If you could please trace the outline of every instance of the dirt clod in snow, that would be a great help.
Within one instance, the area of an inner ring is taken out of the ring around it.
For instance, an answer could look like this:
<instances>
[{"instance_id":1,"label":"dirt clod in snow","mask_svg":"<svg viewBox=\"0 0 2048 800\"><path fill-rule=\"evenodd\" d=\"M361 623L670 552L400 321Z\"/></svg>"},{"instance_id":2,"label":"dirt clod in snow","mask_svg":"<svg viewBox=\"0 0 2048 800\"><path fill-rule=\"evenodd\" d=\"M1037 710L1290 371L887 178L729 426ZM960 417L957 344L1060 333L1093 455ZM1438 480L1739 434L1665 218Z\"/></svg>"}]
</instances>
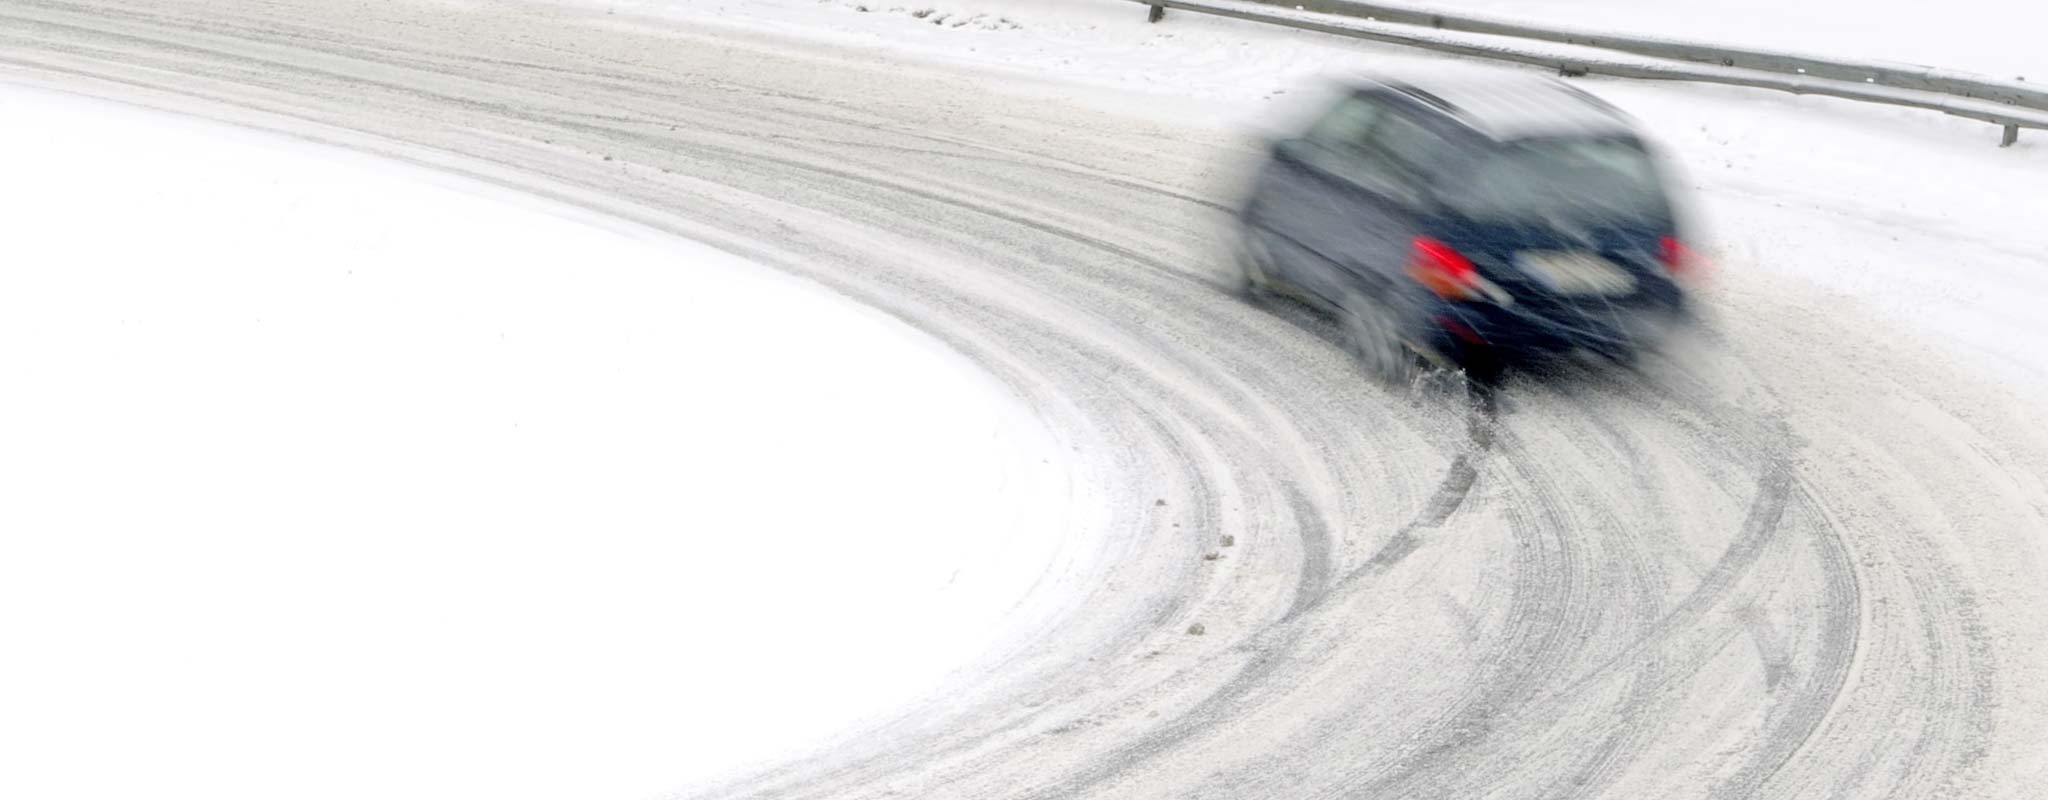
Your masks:
<instances>
[{"instance_id":1,"label":"dirt clod in snow","mask_svg":"<svg viewBox=\"0 0 2048 800\"><path fill-rule=\"evenodd\" d=\"M1195 623L1187 629L1187 634L1198 636L1205 634L1205 628L1203 624L1199 623Z\"/></svg>"}]
</instances>

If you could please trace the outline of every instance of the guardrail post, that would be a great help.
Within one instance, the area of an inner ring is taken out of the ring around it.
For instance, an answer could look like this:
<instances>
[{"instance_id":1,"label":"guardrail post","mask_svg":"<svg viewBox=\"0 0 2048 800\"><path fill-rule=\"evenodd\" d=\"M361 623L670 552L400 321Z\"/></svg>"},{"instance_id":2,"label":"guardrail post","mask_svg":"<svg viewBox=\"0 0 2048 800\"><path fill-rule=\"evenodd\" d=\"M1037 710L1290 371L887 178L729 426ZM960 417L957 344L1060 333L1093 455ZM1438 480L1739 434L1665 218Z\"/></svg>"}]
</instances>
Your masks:
<instances>
[{"instance_id":1,"label":"guardrail post","mask_svg":"<svg viewBox=\"0 0 2048 800\"><path fill-rule=\"evenodd\" d=\"M1163 17L1166 9L1163 5L1155 4L1149 6L1147 21L1150 23L1158 23Z\"/></svg>"},{"instance_id":2,"label":"guardrail post","mask_svg":"<svg viewBox=\"0 0 2048 800\"><path fill-rule=\"evenodd\" d=\"M2018 125L2004 125L2000 145L2002 147L2008 147L2016 143L2019 129Z\"/></svg>"}]
</instances>

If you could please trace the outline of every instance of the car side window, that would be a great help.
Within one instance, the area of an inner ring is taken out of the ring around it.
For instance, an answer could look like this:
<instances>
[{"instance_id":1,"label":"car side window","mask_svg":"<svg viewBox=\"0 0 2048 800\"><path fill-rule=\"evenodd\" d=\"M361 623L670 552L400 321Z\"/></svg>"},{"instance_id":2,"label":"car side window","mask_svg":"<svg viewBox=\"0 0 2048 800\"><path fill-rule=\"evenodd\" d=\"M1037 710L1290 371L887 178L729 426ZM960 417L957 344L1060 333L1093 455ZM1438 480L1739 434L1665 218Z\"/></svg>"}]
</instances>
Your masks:
<instances>
[{"instance_id":1,"label":"car side window","mask_svg":"<svg viewBox=\"0 0 2048 800\"><path fill-rule=\"evenodd\" d=\"M1442 137L1406 114L1397 112L1380 115L1369 135L1368 144L1386 155L1418 177L1426 173L1436 150L1440 148Z\"/></svg>"},{"instance_id":2,"label":"car side window","mask_svg":"<svg viewBox=\"0 0 2048 800\"><path fill-rule=\"evenodd\" d=\"M1390 125L1398 126L1391 141L1430 144L1417 138L1416 133L1429 134L1427 130L1371 95L1362 93L1348 97L1316 123L1303 138L1312 145L1304 159L1312 166L1400 205L1411 207L1420 206L1425 196L1419 180L1420 171L1413 164L1403 163L1382 143L1382 129ZM1412 151L1415 145L1403 145Z\"/></svg>"},{"instance_id":3,"label":"car side window","mask_svg":"<svg viewBox=\"0 0 2048 800\"><path fill-rule=\"evenodd\" d=\"M1369 130L1380 111L1379 106L1364 101L1361 97L1355 95L1346 98L1328 112L1309 129L1303 138L1323 148L1338 151L1357 147L1365 141Z\"/></svg>"}]
</instances>

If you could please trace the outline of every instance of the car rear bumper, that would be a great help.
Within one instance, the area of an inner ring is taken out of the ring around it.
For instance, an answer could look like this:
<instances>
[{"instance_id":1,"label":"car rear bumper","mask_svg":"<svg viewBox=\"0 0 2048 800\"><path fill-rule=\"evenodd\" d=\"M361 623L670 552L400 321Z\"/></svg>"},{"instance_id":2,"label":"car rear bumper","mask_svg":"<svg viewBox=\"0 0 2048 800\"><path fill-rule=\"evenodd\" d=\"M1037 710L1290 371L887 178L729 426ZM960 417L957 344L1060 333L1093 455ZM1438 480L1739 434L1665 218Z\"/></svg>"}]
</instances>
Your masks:
<instances>
[{"instance_id":1,"label":"car rear bumper","mask_svg":"<svg viewBox=\"0 0 2048 800\"><path fill-rule=\"evenodd\" d=\"M1440 353L1453 354L1479 347L1503 357L1548 355L1583 349L1610 356L1628 355L1652 346L1666 337L1671 329L1682 323L1685 315L1683 299L1676 296L1671 298L1643 299L1591 307L1561 307L1538 309L1489 303L1443 302L1426 311L1427 329L1422 344L1435 348Z\"/></svg>"}]
</instances>

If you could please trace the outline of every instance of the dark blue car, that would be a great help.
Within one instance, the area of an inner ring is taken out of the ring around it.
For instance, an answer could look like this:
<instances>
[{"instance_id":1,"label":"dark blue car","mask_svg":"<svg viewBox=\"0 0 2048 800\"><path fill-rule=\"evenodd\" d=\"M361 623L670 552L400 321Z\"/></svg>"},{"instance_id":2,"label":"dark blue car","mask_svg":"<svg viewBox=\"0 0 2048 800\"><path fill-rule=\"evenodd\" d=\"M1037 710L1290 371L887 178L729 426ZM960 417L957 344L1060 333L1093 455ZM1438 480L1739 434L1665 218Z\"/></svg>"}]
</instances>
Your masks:
<instances>
[{"instance_id":1,"label":"dark blue car","mask_svg":"<svg viewBox=\"0 0 2048 800\"><path fill-rule=\"evenodd\" d=\"M1242 210L1241 267L1247 292L1286 294L1334 313L1367 370L1390 381L1407 377L1417 354L1444 365L1495 375L1502 365L1541 355L1583 350L1627 361L1685 313L1684 277L1692 264L1661 167L1629 118L1589 93L1547 77L1512 72L1355 81L1301 136L1276 142Z\"/></svg>"}]
</instances>

